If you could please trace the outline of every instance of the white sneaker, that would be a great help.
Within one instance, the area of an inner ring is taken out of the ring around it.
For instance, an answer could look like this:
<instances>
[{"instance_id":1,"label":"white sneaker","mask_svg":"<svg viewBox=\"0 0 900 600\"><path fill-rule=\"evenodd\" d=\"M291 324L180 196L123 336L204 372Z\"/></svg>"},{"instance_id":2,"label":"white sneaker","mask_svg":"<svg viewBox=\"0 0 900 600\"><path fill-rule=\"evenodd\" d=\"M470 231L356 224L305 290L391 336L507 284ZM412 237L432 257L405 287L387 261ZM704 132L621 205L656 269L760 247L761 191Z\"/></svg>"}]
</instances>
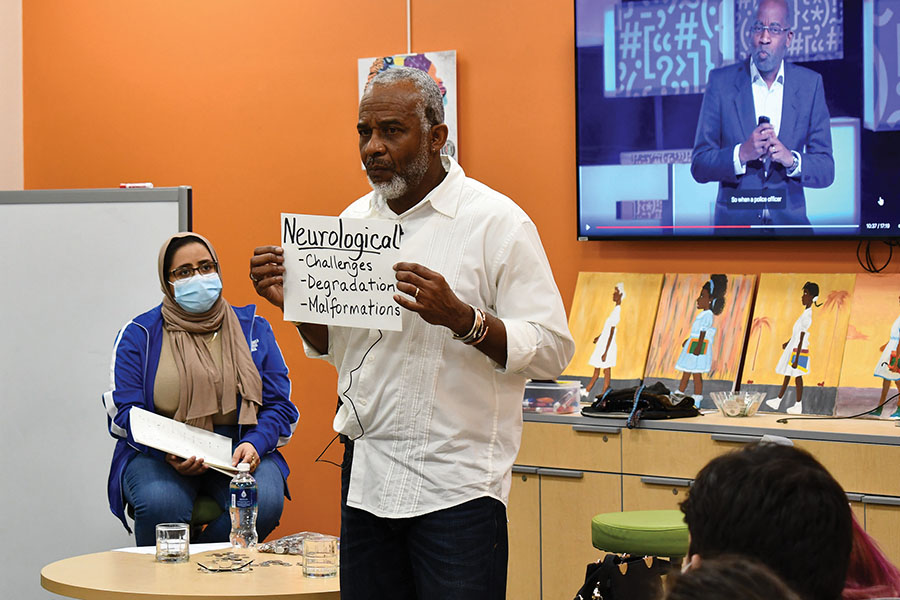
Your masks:
<instances>
[{"instance_id":1,"label":"white sneaker","mask_svg":"<svg viewBox=\"0 0 900 600\"><path fill-rule=\"evenodd\" d=\"M765 404L773 410L777 411L780 406L782 401L782 397L777 397L775 398L771 398L764 401Z\"/></svg>"},{"instance_id":2,"label":"white sneaker","mask_svg":"<svg viewBox=\"0 0 900 600\"><path fill-rule=\"evenodd\" d=\"M580 393L581 397L586 398L589 396L589 391L586 389L582 387L581 389L580 387Z\"/></svg>"},{"instance_id":3,"label":"white sneaker","mask_svg":"<svg viewBox=\"0 0 900 600\"><path fill-rule=\"evenodd\" d=\"M793 414L797 415L802 414L802 409L801 402L795 402L792 406L786 409L786 413Z\"/></svg>"}]
</instances>

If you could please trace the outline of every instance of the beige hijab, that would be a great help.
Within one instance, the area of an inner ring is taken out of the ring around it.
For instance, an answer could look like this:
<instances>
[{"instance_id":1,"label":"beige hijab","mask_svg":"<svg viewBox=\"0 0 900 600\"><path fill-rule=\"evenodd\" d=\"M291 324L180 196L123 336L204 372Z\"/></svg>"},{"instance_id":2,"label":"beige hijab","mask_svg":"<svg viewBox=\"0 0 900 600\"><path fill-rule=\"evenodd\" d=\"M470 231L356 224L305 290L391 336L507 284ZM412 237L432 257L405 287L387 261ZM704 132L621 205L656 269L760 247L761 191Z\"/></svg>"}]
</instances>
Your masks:
<instances>
[{"instance_id":1,"label":"beige hijab","mask_svg":"<svg viewBox=\"0 0 900 600\"><path fill-rule=\"evenodd\" d=\"M158 268L160 281L164 295L162 306L163 326L168 331L179 377L180 389L179 405L174 416L175 420L209 430L213 429L212 416L218 414L226 414L236 409L238 394L241 399L239 425L253 425L257 424L257 411L262 402L262 383L234 310L221 295L207 313L190 314L175 302L173 285L168 282L168 274L163 272L165 254L173 240L185 237L195 237L205 245L214 260L218 263L217 253L207 239L195 233L185 232L174 235L164 243L159 253ZM222 369L218 368L202 335L219 331L222 338Z\"/></svg>"}]
</instances>

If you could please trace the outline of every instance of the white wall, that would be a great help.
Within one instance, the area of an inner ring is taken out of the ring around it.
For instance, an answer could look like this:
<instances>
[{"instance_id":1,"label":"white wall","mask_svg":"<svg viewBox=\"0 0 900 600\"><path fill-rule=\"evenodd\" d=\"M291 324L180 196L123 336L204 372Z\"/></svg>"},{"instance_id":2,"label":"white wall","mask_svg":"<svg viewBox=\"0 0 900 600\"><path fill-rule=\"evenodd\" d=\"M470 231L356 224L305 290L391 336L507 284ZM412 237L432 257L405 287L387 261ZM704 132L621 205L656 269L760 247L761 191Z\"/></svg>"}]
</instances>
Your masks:
<instances>
[{"instance_id":1,"label":"white wall","mask_svg":"<svg viewBox=\"0 0 900 600\"><path fill-rule=\"evenodd\" d=\"M11 600L45 600L58 597L41 589L39 572L45 565L64 558L131 545L135 542L107 508L107 477L115 441L109 436L101 394L109 389L111 349L117 332L129 319L149 308L160 295L156 276L158 243L183 227L182 205L186 207L187 190L160 188L151 190L68 190L0 192L0 236L4 249L30 248L28 260L11 251L0 252L0 272L10 293L0 293L0 405L0 455L4 461L7 483L0 493L0 503L8 516L0 522L0 598ZM41 277L33 277L34 265L40 265Z\"/></svg>"},{"instance_id":2,"label":"white wall","mask_svg":"<svg viewBox=\"0 0 900 600\"><path fill-rule=\"evenodd\" d=\"M17 190L24 188L23 127L22 27L22 0L0 0L0 190Z\"/></svg>"}]
</instances>

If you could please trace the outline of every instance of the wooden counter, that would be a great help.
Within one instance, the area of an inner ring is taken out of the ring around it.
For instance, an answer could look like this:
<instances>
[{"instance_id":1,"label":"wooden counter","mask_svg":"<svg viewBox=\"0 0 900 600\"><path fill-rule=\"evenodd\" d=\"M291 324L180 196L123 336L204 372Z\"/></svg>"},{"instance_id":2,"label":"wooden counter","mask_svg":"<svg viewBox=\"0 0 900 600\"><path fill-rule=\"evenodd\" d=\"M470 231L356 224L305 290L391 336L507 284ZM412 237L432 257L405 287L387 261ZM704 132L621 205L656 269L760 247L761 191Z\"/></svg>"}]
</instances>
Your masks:
<instances>
[{"instance_id":1,"label":"wooden counter","mask_svg":"<svg viewBox=\"0 0 900 600\"><path fill-rule=\"evenodd\" d=\"M769 434L785 437L815 455L844 488L856 516L894 562L900 564L900 479L891 467L900 462L900 430L893 421L866 419L844 419L764 413L744 418L728 418L716 412L688 419L642 420L634 430L625 428L625 418L596 418L579 416L525 413L522 446L514 468L509 510L510 547L509 598L571 598L583 578L585 565L601 555L590 543L590 518L599 512L678 508L698 471L714 457Z\"/></svg>"}]
</instances>

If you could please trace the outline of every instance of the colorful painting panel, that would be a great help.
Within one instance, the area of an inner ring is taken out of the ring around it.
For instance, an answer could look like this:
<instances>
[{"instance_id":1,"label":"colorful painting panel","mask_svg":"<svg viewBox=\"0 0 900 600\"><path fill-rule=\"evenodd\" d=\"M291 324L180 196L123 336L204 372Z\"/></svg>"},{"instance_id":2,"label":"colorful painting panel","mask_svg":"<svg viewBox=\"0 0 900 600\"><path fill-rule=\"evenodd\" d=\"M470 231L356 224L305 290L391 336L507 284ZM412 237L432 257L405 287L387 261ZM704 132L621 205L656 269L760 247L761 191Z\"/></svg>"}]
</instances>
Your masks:
<instances>
[{"instance_id":1,"label":"colorful painting panel","mask_svg":"<svg viewBox=\"0 0 900 600\"><path fill-rule=\"evenodd\" d=\"M744 363L741 390L765 391L768 398L760 409L817 414L833 414L856 276L852 274L817 274L761 274ZM803 404L798 411L794 406L799 392ZM807 297L805 291L817 292Z\"/></svg>"},{"instance_id":2,"label":"colorful painting panel","mask_svg":"<svg viewBox=\"0 0 900 600\"><path fill-rule=\"evenodd\" d=\"M607 363L614 362L610 367L611 386L616 387L627 387L640 381L644 371L653 325L652 316L656 313L663 276L659 274L636 274L583 272L579 274L569 320L569 326L576 343L576 353L565 371L564 376L590 378L594 373L596 367L591 364L605 364L591 358L600 359L606 353ZM609 339L610 325L616 321L613 341L616 347L614 354L610 352L611 344ZM625 294L618 306L614 300L614 294L620 283Z\"/></svg>"},{"instance_id":3,"label":"colorful painting panel","mask_svg":"<svg viewBox=\"0 0 900 600\"><path fill-rule=\"evenodd\" d=\"M845 342L835 414L842 416L857 414L873 408L885 400L889 400L877 416L894 416L897 411L897 402L893 398L900 390L900 373L891 364L891 353L896 352L900 339L900 275L858 274L856 279Z\"/></svg>"},{"instance_id":4,"label":"colorful painting panel","mask_svg":"<svg viewBox=\"0 0 900 600\"><path fill-rule=\"evenodd\" d=\"M664 280L645 372L645 383L661 381L671 388L680 390L683 380L688 379L683 389L686 394L709 398L709 392L731 390L738 375L743 346L756 282L756 275L738 274L667 274ZM703 349L698 336L700 331L704 331L705 353L691 353L691 340L698 340L694 348ZM722 277L727 279L724 296L713 286L712 295L709 290L711 282L722 281ZM710 400L703 400L702 407L707 408L714 406ZM694 373L699 373L699 385Z\"/></svg>"}]
</instances>

